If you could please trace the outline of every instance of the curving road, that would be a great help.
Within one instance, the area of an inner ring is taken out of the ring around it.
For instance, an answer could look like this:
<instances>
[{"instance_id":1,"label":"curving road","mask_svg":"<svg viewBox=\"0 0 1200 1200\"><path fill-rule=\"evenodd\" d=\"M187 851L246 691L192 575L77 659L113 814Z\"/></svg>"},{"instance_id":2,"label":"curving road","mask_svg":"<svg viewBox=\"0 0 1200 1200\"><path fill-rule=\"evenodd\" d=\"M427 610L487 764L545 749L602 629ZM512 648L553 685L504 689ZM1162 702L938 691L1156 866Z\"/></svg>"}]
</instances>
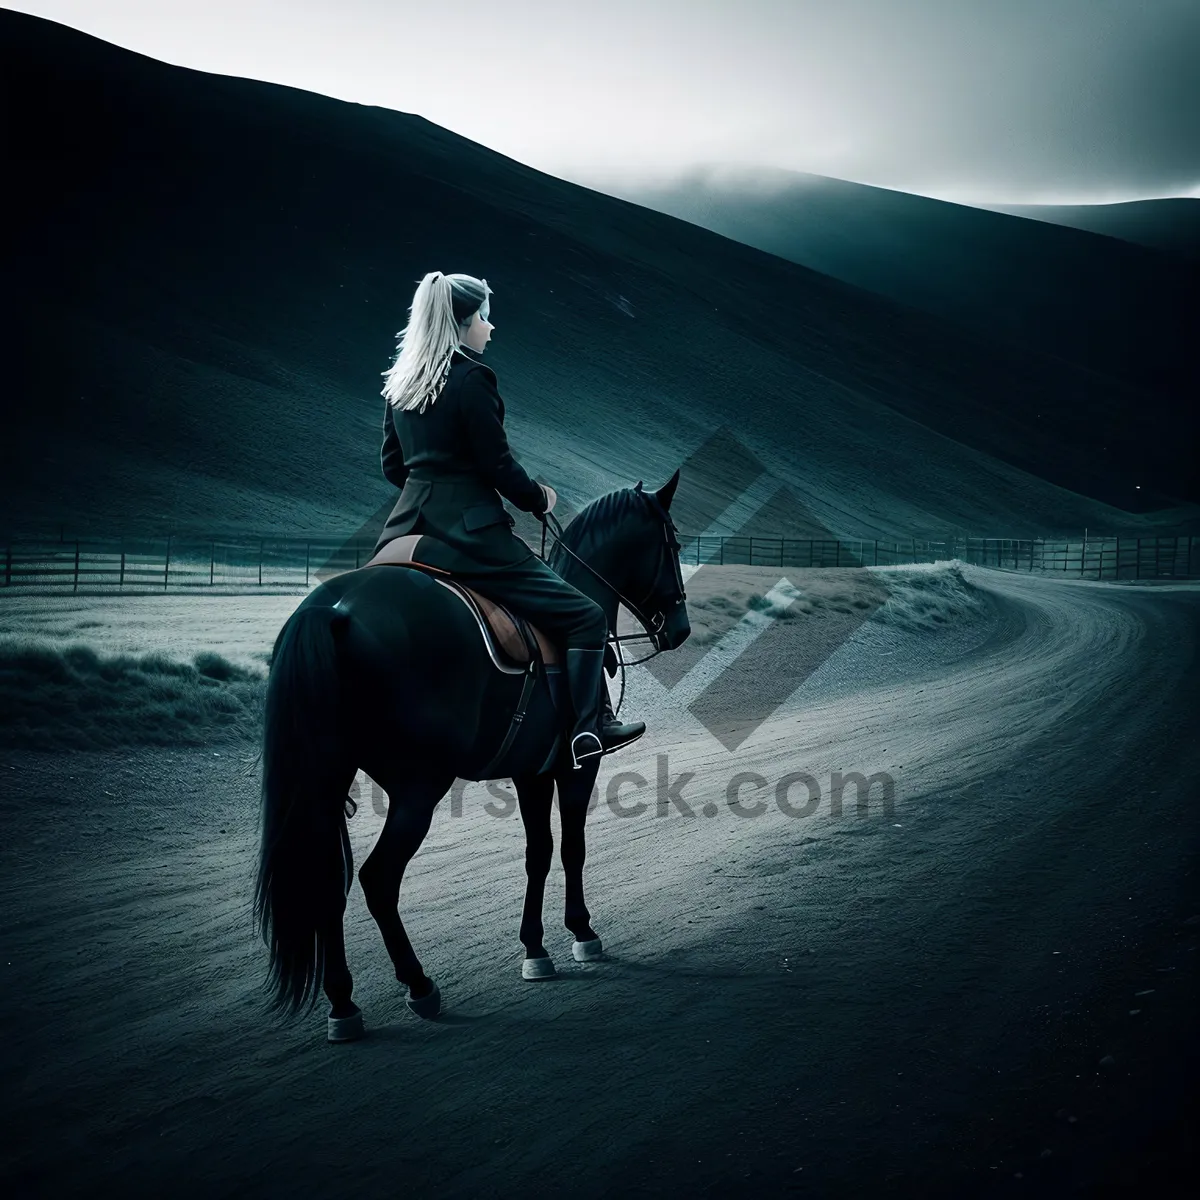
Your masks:
<instances>
[{"instance_id":1,"label":"curving road","mask_svg":"<svg viewBox=\"0 0 1200 1200\"><path fill-rule=\"evenodd\" d=\"M1197 783L1200 779L1197 650L1200 585L1133 586L1055 580L964 567L977 604L970 626L917 636L870 621L732 754L642 669L631 672L627 711L654 713L646 739L606 762L589 830L588 897L609 961L574 965L559 918L561 868L551 874L546 923L560 978L535 985L520 980L517 932L524 876L521 823L477 783L443 803L401 894L406 924L446 1002L442 1019L424 1024L408 1013L357 886L348 916L348 951L371 1036L348 1047L323 1042L323 1014L281 1031L253 1008L263 962L248 926L258 785L234 750L1 756L5 1180L25 1193L232 1194L543 1194L805 1192L821 1195L1060 1195L1133 1179L1162 1196L1187 1151L1180 1115L1196 1071ZM895 808L857 811L850 788L841 817L831 815L827 783L834 771L890 774ZM774 785L803 770L825 790L810 817L781 812ZM763 812L740 818L725 805L728 781L740 771L762 776ZM360 863L381 823L365 779L351 836ZM649 808L622 818L603 795L620 771L623 802ZM659 773L689 808L657 815Z\"/></svg>"}]
</instances>

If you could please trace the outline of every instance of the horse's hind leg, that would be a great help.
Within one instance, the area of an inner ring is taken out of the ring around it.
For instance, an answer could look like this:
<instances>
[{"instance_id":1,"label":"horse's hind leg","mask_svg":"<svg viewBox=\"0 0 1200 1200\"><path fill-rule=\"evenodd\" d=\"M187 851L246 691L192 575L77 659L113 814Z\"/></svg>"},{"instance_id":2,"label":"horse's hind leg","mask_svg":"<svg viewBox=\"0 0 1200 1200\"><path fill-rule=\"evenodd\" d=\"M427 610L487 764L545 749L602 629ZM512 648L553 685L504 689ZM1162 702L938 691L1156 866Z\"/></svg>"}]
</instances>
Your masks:
<instances>
[{"instance_id":1,"label":"horse's hind leg","mask_svg":"<svg viewBox=\"0 0 1200 1200\"><path fill-rule=\"evenodd\" d=\"M322 931L324 946L323 988L331 1006L328 1021L328 1037L330 1041L338 1042L355 1040L363 1035L363 1020L361 1010L351 999L353 983L346 959L343 923L345 900ZM353 877L352 854L344 816L341 825L341 855L345 882L344 891L348 893Z\"/></svg>"},{"instance_id":2,"label":"horse's hind leg","mask_svg":"<svg viewBox=\"0 0 1200 1200\"><path fill-rule=\"evenodd\" d=\"M359 871L359 878L369 910L379 927L398 980L409 988L408 1006L421 1017L435 1017L440 1007L440 995L433 981L427 977L413 949L398 911L398 899L404 872L429 830L434 809L453 783L453 771L414 771L410 769L377 780L389 796L388 813L378 841Z\"/></svg>"},{"instance_id":3,"label":"horse's hind leg","mask_svg":"<svg viewBox=\"0 0 1200 1200\"><path fill-rule=\"evenodd\" d=\"M551 826L551 812L554 790L554 776L548 772L542 775L524 775L513 778L526 837L526 862L527 884L519 938L527 951L522 966L522 977L527 980L551 979L555 973L554 965L543 944L544 929L542 919L545 885L553 858L553 840Z\"/></svg>"}]
</instances>

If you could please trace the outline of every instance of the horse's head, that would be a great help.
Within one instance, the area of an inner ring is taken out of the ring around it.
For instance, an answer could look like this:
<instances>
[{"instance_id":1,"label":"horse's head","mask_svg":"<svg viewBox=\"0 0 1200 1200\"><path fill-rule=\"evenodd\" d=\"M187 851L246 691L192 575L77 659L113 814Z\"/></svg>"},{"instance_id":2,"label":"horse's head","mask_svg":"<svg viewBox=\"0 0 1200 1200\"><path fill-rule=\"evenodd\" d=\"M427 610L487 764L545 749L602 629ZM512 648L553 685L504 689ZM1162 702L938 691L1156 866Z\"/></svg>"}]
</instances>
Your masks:
<instances>
[{"instance_id":1,"label":"horse's head","mask_svg":"<svg viewBox=\"0 0 1200 1200\"><path fill-rule=\"evenodd\" d=\"M640 479L635 487L613 491L588 504L563 530L563 542L556 542L547 560L566 579L602 604L614 627L617 601L624 603L652 637L656 650L673 650L682 644L691 633L686 606L686 594L679 561L680 542L669 510L679 479L679 470L658 490L645 490Z\"/></svg>"},{"instance_id":2,"label":"horse's head","mask_svg":"<svg viewBox=\"0 0 1200 1200\"><path fill-rule=\"evenodd\" d=\"M686 606L686 593L679 559L680 545L669 508L680 477L678 468L667 483L655 491L644 490L640 479L632 492L643 500L647 506L636 542L639 550L630 557L629 588L625 592L637 605L633 612L653 637L657 650L677 649L692 632Z\"/></svg>"}]
</instances>

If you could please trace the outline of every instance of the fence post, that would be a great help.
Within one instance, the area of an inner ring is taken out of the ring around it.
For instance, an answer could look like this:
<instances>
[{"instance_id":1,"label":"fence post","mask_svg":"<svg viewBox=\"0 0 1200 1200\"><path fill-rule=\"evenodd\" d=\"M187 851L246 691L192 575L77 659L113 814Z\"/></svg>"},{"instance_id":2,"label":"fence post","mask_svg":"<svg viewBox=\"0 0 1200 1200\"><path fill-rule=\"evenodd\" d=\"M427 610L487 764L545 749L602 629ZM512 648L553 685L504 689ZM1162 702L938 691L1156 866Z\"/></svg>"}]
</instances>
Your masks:
<instances>
[{"instance_id":1,"label":"fence post","mask_svg":"<svg viewBox=\"0 0 1200 1200\"><path fill-rule=\"evenodd\" d=\"M164 566L164 592L168 589L170 553L171 539L172 534L168 534Z\"/></svg>"},{"instance_id":2,"label":"fence post","mask_svg":"<svg viewBox=\"0 0 1200 1200\"><path fill-rule=\"evenodd\" d=\"M210 544L210 587L214 585L215 567L215 539Z\"/></svg>"},{"instance_id":3,"label":"fence post","mask_svg":"<svg viewBox=\"0 0 1200 1200\"><path fill-rule=\"evenodd\" d=\"M125 570L126 558L126 554L123 543L123 535L121 541L121 561L119 581L119 587L123 588L123 582Z\"/></svg>"},{"instance_id":4,"label":"fence post","mask_svg":"<svg viewBox=\"0 0 1200 1200\"><path fill-rule=\"evenodd\" d=\"M720 556L719 565L724 565L724 546L725 538L723 534L720 538Z\"/></svg>"},{"instance_id":5,"label":"fence post","mask_svg":"<svg viewBox=\"0 0 1200 1200\"><path fill-rule=\"evenodd\" d=\"M356 570L360 568L360 558L361 546L356 539L355 549L356 563Z\"/></svg>"},{"instance_id":6,"label":"fence post","mask_svg":"<svg viewBox=\"0 0 1200 1200\"><path fill-rule=\"evenodd\" d=\"M306 561L305 565L306 575L306 588L309 584L310 568L310 549L311 543L306 540Z\"/></svg>"},{"instance_id":7,"label":"fence post","mask_svg":"<svg viewBox=\"0 0 1200 1200\"><path fill-rule=\"evenodd\" d=\"M75 543L74 568L74 584L73 591L77 592L79 577L79 567L80 553L79 542L77 539Z\"/></svg>"},{"instance_id":8,"label":"fence post","mask_svg":"<svg viewBox=\"0 0 1200 1200\"><path fill-rule=\"evenodd\" d=\"M264 539L260 539L260 554L258 574L258 583L261 588L262 582L263 556L264 554Z\"/></svg>"}]
</instances>

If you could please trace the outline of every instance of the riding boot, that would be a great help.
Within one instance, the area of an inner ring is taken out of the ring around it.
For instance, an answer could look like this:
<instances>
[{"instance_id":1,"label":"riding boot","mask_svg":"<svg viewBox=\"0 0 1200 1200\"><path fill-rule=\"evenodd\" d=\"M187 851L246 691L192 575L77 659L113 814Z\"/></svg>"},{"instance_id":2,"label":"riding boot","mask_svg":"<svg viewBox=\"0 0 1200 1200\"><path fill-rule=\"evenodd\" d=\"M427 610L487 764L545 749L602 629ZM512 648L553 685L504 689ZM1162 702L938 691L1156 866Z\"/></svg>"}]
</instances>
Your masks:
<instances>
[{"instance_id":1,"label":"riding boot","mask_svg":"<svg viewBox=\"0 0 1200 1200\"><path fill-rule=\"evenodd\" d=\"M643 721L623 725L611 717L611 708L606 712L607 689L603 677L603 649L567 647L565 654L565 662L568 690L575 718L570 744L574 769L579 769L583 759L608 753L640 737L646 731Z\"/></svg>"},{"instance_id":2,"label":"riding boot","mask_svg":"<svg viewBox=\"0 0 1200 1200\"><path fill-rule=\"evenodd\" d=\"M600 686L601 696L600 728L602 740L606 743L606 754L609 748L616 749L639 737L645 730L645 722L620 723L614 713L607 684L602 677Z\"/></svg>"}]
</instances>

